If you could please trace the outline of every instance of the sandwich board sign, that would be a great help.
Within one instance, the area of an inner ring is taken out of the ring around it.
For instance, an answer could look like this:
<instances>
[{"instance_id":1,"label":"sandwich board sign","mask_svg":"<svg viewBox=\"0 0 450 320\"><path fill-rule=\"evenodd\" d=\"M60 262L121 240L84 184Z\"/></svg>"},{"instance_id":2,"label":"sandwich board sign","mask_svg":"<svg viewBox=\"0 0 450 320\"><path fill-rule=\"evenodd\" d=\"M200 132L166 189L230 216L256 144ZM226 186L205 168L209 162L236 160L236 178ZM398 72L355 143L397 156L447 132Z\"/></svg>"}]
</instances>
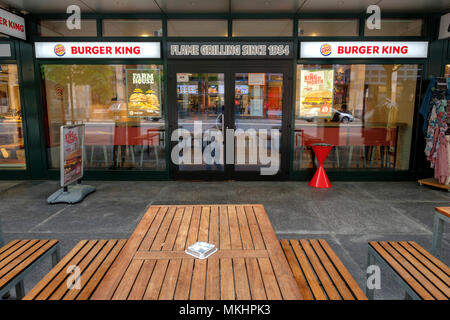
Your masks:
<instances>
[{"instance_id":1,"label":"sandwich board sign","mask_svg":"<svg viewBox=\"0 0 450 320\"><path fill-rule=\"evenodd\" d=\"M81 185L81 181L84 171L83 151L84 147L85 125L83 124L79 124L75 125L69 125L61 126L60 129L60 184L62 188L51 195L47 200L48 203L75 203L79 202L90 193L95 191L95 187L86 185ZM73 182L78 182L76 185L70 186Z\"/></svg>"},{"instance_id":2,"label":"sandwich board sign","mask_svg":"<svg viewBox=\"0 0 450 320\"><path fill-rule=\"evenodd\" d=\"M60 150L61 169L60 167L61 175L61 187L65 187L74 182L80 180L83 176L83 155L84 133L85 129L84 125L73 125L71 126L61 126L61 131L60 135L61 139Z\"/></svg>"}]
</instances>

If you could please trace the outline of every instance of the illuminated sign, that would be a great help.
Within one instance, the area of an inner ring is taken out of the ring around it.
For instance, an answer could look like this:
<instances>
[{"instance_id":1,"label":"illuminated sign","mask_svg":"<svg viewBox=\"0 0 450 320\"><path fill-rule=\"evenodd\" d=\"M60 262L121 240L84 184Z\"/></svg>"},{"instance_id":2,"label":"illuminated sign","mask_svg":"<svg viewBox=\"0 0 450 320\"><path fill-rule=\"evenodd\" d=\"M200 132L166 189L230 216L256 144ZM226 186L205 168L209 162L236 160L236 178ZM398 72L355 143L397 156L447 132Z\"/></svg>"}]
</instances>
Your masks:
<instances>
[{"instance_id":1,"label":"illuminated sign","mask_svg":"<svg viewBox=\"0 0 450 320\"><path fill-rule=\"evenodd\" d=\"M24 18L14 14L0 8L0 32L7 35L26 40L25 22Z\"/></svg>"},{"instance_id":2,"label":"illuminated sign","mask_svg":"<svg viewBox=\"0 0 450 320\"><path fill-rule=\"evenodd\" d=\"M35 42L35 52L36 58L111 58L161 58L160 42Z\"/></svg>"},{"instance_id":3,"label":"illuminated sign","mask_svg":"<svg viewBox=\"0 0 450 320\"><path fill-rule=\"evenodd\" d=\"M308 118L321 117L331 117L332 114L334 83L334 69L320 69L316 70L302 69L300 75L300 109L298 114L302 117Z\"/></svg>"},{"instance_id":4,"label":"illuminated sign","mask_svg":"<svg viewBox=\"0 0 450 320\"><path fill-rule=\"evenodd\" d=\"M177 42L168 43L167 50L168 58L204 58L250 58L254 59L261 58L273 58L277 59L284 58L292 58L293 46L291 42Z\"/></svg>"},{"instance_id":5,"label":"illuminated sign","mask_svg":"<svg viewBox=\"0 0 450 320\"><path fill-rule=\"evenodd\" d=\"M300 42L300 58L426 58L428 51L428 42L411 42L377 42L373 41L360 42L356 41L342 42L312 42Z\"/></svg>"}]
</instances>

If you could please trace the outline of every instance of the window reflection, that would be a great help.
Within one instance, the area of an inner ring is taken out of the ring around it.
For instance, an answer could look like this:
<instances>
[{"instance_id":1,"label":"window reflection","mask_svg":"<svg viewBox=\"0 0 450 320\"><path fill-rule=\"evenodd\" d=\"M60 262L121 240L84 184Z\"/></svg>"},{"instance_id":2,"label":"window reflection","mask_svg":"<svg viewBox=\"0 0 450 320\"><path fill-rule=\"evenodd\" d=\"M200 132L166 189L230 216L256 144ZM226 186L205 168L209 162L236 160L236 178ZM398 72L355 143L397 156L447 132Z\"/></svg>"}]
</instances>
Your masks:
<instances>
[{"instance_id":1,"label":"window reflection","mask_svg":"<svg viewBox=\"0 0 450 320\"><path fill-rule=\"evenodd\" d=\"M366 65L299 65L297 72L297 91L294 148L294 169L300 170L314 167L314 158L310 148L311 144L321 142L331 144L335 147L325 163L325 167L331 168L366 169L408 169L417 81L421 74L421 66L401 64L380 65L376 64ZM310 87L308 91L302 90L307 80L304 76L306 71L314 73L315 77L320 77L324 70L330 70L332 74L332 86L326 90L319 85ZM331 102L330 114L321 114L321 110ZM328 99L326 94L332 94L332 100Z\"/></svg>"},{"instance_id":2,"label":"window reflection","mask_svg":"<svg viewBox=\"0 0 450 320\"><path fill-rule=\"evenodd\" d=\"M9 64L2 64L0 67L0 168L26 169L22 122L22 113L18 80L17 65Z\"/></svg>"},{"instance_id":3,"label":"window reflection","mask_svg":"<svg viewBox=\"0 0 450 320\"><path fill-rule=\"evenodd\" d=\"M85 167L89 169L165 170L164 128L165 128L163 116L155 117L145 116L148 103L141 102L144 116L133 116L127 109L127 99L134 100L132 93L136 93L139 89L132 90L126 76L128 70L159 70L160 79L156 81L151 89L141 93L147 100L147 95L153 96L155 91L163 89L162 80L162 67L157 65L43 65L41 69L45 87L48 164L50 168L59 168L59 162L60 126L66 124L85 123ZM163 106L162 102L154 103L158 106Z\"/></svg>"}]
</instances>

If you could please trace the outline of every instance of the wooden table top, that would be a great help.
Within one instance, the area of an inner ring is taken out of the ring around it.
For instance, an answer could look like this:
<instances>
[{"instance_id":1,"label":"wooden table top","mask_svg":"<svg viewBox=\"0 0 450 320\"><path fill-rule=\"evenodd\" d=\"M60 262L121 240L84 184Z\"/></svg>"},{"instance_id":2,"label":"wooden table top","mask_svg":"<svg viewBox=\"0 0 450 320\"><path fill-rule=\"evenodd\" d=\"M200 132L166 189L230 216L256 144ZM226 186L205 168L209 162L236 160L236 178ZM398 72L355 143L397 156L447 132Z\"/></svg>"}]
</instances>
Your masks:
<instances>
[{"instance_id":1,"label":"wooden table top","mask_svg":"<svg viewBox=\"0 0 450 320\"><path fill-rule=\"evenodd\" d=\"M450 207L436 207L435 210L440 213L450 218Z\"/></svg>"},{"instance_id":2,"label":"wooden table top","mask_svg":"<svg viewBox=\"0 0 450 320\"><path fill-rule=\"evenodd\" d=\"M207 299L222 300L245 299L302 299L301 295L263 205L179 205L175 206L150 206L116 260L90 299L98 300L113 299L194 299L198 300ZM198 241L205 241L215 244L219 249L216 253L204 260L196 259L184 253L185 248Z\"/></svg>"}]
</instances>

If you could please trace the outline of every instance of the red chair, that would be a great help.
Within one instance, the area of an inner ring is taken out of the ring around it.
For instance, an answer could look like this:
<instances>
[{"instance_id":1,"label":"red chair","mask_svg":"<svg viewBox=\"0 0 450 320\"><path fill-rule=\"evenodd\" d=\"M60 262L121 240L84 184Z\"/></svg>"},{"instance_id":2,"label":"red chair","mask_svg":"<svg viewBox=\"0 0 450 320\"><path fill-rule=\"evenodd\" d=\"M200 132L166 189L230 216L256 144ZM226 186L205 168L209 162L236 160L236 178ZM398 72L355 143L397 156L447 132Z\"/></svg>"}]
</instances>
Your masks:
<instances>
[{"instance_id":1,"label":"red chair","mask_svg":"<svg viewBox=\"0 0 450 320\"><path fill-rule=\"evenodd\" d=\"M379 148L380 158L380 165L382 168L386 166L391 168L391 153L393 156L393 164L395 168L396 155L396 151L397 137L398 127L395 128L364 128L364 145L369 147L370 161L372 167L375 159L376 149Z\"/></svg>"}]
</instances>

